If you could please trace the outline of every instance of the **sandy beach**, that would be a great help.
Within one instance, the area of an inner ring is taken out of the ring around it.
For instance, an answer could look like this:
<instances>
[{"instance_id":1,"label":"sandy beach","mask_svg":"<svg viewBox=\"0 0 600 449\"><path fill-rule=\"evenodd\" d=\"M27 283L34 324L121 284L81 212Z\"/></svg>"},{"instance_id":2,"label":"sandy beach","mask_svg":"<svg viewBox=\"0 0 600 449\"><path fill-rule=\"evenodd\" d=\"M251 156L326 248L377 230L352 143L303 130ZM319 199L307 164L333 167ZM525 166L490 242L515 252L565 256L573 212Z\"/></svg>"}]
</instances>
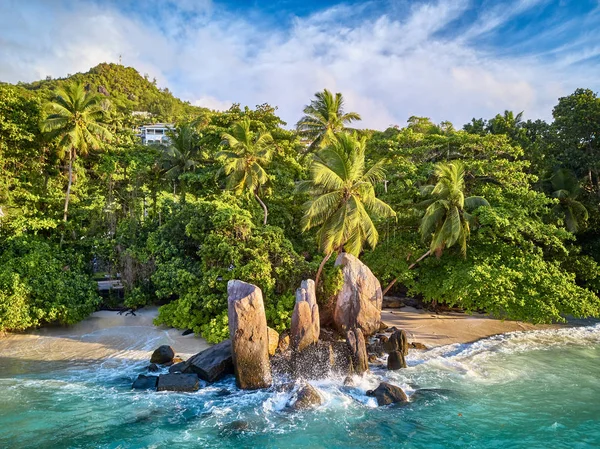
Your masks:
<instances>
[{"instance_id":1,"label":"sandy beach","mask_svg":"<svg viewBox=\"0 0 600 449\"><path fill-rule=\"evenodd\" d=\"M438 314L411 307L404 307L400 309L382 309L382 321L390 327L394 326L407 332L411 341L416 341L431 347L457 343L469 343L491 336L514 331L528 331L561 327L558 325L536 325L515 321L503 321L480 314L469 315L462 313L442 313Z\"/></svg>"},{"instance_id":2,"label":"sandy beach","mask_svg":"<svg viewBox=\"0 0 600 449\"><path fill-rule=\"evenodd\" d=\"M153 320L158 314L156 306L138 310L135 317L131 315L125 316L113 311L98 311L78 324L66 327L52 326L22 333L12 333L0 334L0 359L18 359L24 361L49 362L72 361L94 361L110 359L149 360L151 353L157 347L164 344L172 346L178 355L185 359L209 346L204 339L192 335L182 336L182 331L154 325Z\"/></svg>"}]
</instances>

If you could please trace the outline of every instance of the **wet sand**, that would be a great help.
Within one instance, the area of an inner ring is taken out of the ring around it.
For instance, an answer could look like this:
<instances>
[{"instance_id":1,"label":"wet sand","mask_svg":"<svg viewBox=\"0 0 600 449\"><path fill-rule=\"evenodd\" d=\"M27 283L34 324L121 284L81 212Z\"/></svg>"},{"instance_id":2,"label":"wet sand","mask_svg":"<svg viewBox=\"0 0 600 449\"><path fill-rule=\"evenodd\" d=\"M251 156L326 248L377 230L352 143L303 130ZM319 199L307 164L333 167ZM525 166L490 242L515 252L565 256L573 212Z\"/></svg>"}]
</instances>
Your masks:
<instances>
[{"instance_id":1,"label":"wet sand","mask_svg":"<svg viewBox=\"0 0 600 449\"><path fill-rule=\"evenodd\" d=\"M152 351L161 345L166 344L172 346L176 353L185 359L209 346L204 339L192 335L182 336L182 331L154 325L153 320L157 315L157 308L151 307L138 310L135 316L125 316L112 311L99 311L76 325L66 327L52 326L22 333L0 333L0 358L36 361L40 362L81 361L90 362L109 359L140 360L149 360Z\"/></svg>"},{"instance_id":2,"label":"wet sand","mask_svg":"<svg viewBox=\"0 0 600 449\"><path fill-rule=\"evenodd\" d=\"M404 307L400 309L382 309L382 321L390 327L394 326L407 332L410 340L422 343L429 347L458 343L469 343L484 338L504 333L518 331L528 331L561 327L561 325L536 325L515 321L503 321L480 314L469 315L462 313L442 313L438 314L410 307Z\"/></svg>"}]
</instances>

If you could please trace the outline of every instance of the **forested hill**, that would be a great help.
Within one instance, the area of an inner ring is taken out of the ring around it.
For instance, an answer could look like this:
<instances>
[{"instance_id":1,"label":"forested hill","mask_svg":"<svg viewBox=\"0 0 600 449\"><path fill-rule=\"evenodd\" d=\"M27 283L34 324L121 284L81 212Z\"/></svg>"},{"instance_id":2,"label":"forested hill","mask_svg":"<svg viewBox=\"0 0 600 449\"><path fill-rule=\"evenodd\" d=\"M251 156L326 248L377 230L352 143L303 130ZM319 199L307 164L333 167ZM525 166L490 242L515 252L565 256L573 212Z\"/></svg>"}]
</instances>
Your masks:
<instances>
[{"instance_id":1,"label":"forested hill","mask_svg":"<svg viewBox=\"0 0 600 449\"><path fill-rule=\"evenodd\" d=\"M158 87L155 79L150 80L148 75L143 76L134 68L112 63L101 63L85 73L77 73L63 78L42 80L29 83L20 83L21 86L29 90L41 91L49 96L59 87L71 81L83 83L90 91L101 93L111 100L112 105L120 112L129 113L136 111L148 112L153 115L144 121L156 122L165 121L170 122L194 118L207 110L176 98L167 88L162 89Z\"/></svg>"}]
</instances>

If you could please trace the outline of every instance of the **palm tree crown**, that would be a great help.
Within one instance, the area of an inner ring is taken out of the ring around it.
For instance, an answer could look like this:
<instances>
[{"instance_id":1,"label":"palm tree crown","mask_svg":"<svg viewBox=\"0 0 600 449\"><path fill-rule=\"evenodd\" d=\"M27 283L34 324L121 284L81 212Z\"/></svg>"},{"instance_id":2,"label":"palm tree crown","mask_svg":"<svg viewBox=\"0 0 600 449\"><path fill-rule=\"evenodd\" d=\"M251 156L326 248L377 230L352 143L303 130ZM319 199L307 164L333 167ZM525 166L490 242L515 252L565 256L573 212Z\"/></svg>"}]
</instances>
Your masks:
<instances>
[{"instance_id":1,"label":"palm tree crown","mask_svg":"<svg viewBox=\"0 0 600 449\"><path fill-rule=\"evenodd\" d=\"M430 247L430 252L435 254L439 257L445 248L449 248L456 244L460 245L462 254L466 256L467 243L473 218L467 211L482 206L489 206L488 202L482 197L476 196L465 198L464 192L465 188L465 183L464 179L465 173L464 165L459 161L448 163L437 163L434 172L438 179L437 184L425 186L421 190L423 195L431 195L432 198L419 204L427 207L419 228L421 235L424 240L431 238Z\"/></svg>"},{"instance_id":2,"label":"palm tree crown","mask_svg":"<svg viewBox=\"0 0 600 449\"><path fill-rule=\"evenodd\" d=\"M247 117L232 126L231 133L222 134L223 144L229 146L228 150L221 151L216 155L224 158L224 171L227 176L227 187L237 193L246 191L252 194L264 209L264 225L267 221L268 211L264 203L259 196L259 190L269 179L264 167L268 166L273 154L273 139L270 133L266 132L255 133L250 130L251 122Z\"/></svg>"},{"instance_id":3,"label":"palm tree crown","mask_svg":"<svg viewBox=\"0 0 600 449\"><path fill-rule=\"evenodd\" d=\"M200 149L198 140L198 135L192 125L188 123L184 123L168 133L171 142L166 146L163 158L163 167L167 176L172 179L180 181L180 193L182 203L185 203L186 194L185 181L181 176L193 169L196 165L196 157Z\"/></svg>"},{"instance_id":4,"label":"palm tree crown","mask_svg":"<svg viewBox=\"0 0 600 449\"><path fill-rule=\"evenodd\" d=\"M559 199L559 203L554 206L553 211L558 216L564 217L565 226L570 232L575 233L579 231L580 223L587 220L589 215L585 206L577 200L581 190L577 180L571 172L565 169L560 169L554 173L550 179L552 187L551 197Z\"/></svg>"},{"instance_id":5,"label":"palm tree crown","mask_svg":"<svg viewBox=\"0 0 600 449\"><path fill-rule=\"evenodd\" d=\"M378 239L378 232L370 216L391 217L395 216L393 209L375 196L374 183L384 178L382 163L377 163L367 170L365 166L365 138L359 139L355 136L342 133L315 155L310 169L311 179L303 184L301 188L309 191L312 197L305 205L305 213L303 219L303 231L315 227L320 227L317 233L320 249L327 255L341 250L358 255L366 242L371 248L376 246Z\"/></svg>"},{"instance_id":6,"label":"palm tree crown","mask_svg":"<svg viewBox=\"0 0 600 449\"><path fill-rule=\"evenodd\" d=\"M101 123L106 113L101 104L104 99L101 95L87 92L81 83L71 83L58 90L53 100L47 104L48 115L41 125L42 131L48 133L49 138L58 138L61 158L68 157L68 179L63 220L67 221L70 192L73 179L72 172L72 166L77 154L86 155L90 149L99 149L103 140L111 139L111 132Z\"/></svg>"},{"instance_id":7,"label":"palm tree crown","mask_svg":"<svg viewBox=\"0 0 600 449\"><path fill-rule=\"evenodd\" d=\"M301 136L311 140L310 150L326 146L330 141L334 139L335 134L345 130L345 125L354 121L361 120L360 114L354 112L344 113L344 101L341 93L336 93L335 97L329 90L325 89L315 94L315 99L311 101L311 104L305 107L303 111L306 115L299 120L296 127Z\"/></svg>"}]
</instances>

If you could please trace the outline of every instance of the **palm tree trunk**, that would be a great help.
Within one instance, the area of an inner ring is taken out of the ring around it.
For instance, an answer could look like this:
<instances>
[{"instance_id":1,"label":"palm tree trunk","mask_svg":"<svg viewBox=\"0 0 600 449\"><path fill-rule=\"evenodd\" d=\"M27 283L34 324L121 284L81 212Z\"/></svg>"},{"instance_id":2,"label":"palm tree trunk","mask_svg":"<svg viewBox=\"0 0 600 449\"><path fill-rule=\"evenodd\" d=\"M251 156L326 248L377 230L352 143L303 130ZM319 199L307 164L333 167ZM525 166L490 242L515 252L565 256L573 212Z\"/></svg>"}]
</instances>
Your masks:
<instances>
[{"instance_id":1,"label":"palm tree trunk","mask_svg":"<svg viewBox=\"0 0 600 449\"><path fill-rule=\"evenodd\" d=\"M254 192L254 195L256 199L261 205L264 211L264 216L263 225L266 225L267 223L268 212L267 207L263 201L260 198L256 192Z\"/></svg>"},{"instance_id":2,"label":"palm tree trunk","mask_svg":"<svg viewBox=\"0 0 600 449\"><path fill-rule=\"evenodd\" d=\"M324 257L318 269L315 280L315 287L318 287L319 282L321 274L325 264L330 258L333 253L334 252L330 252Z\"/></svg>"},{"instance_id":3,"label":"palm tree trunk","mask_svg":"<svg viewBox=\"0 0 600 449\"><path fill-rule=\"evenodd\" d=\"M69 151L68 180L68 183L66 193L65 203L64 210L64 214L63 218L64 222L67 222L68 214L68 207L70 198L70 194L72 183L72 178L73 180L72 173L73 155L73 151L71 148Z\"/></svg>"},{"instance_id":4,"label":"palm tree trunk","mask_svg":"<svg viewBox=\"0 0 600 449\"><path fill-rule=\"evenodd\" d=\"M416 265L431 254L431 250L429 250L417 259L414 263L409 266L408 270L412 270ZM397 282L398 278L399 277L394 278L383 291L381 296L385 296L385 295L393 285Z\"/></svg>"}]
</instances>

